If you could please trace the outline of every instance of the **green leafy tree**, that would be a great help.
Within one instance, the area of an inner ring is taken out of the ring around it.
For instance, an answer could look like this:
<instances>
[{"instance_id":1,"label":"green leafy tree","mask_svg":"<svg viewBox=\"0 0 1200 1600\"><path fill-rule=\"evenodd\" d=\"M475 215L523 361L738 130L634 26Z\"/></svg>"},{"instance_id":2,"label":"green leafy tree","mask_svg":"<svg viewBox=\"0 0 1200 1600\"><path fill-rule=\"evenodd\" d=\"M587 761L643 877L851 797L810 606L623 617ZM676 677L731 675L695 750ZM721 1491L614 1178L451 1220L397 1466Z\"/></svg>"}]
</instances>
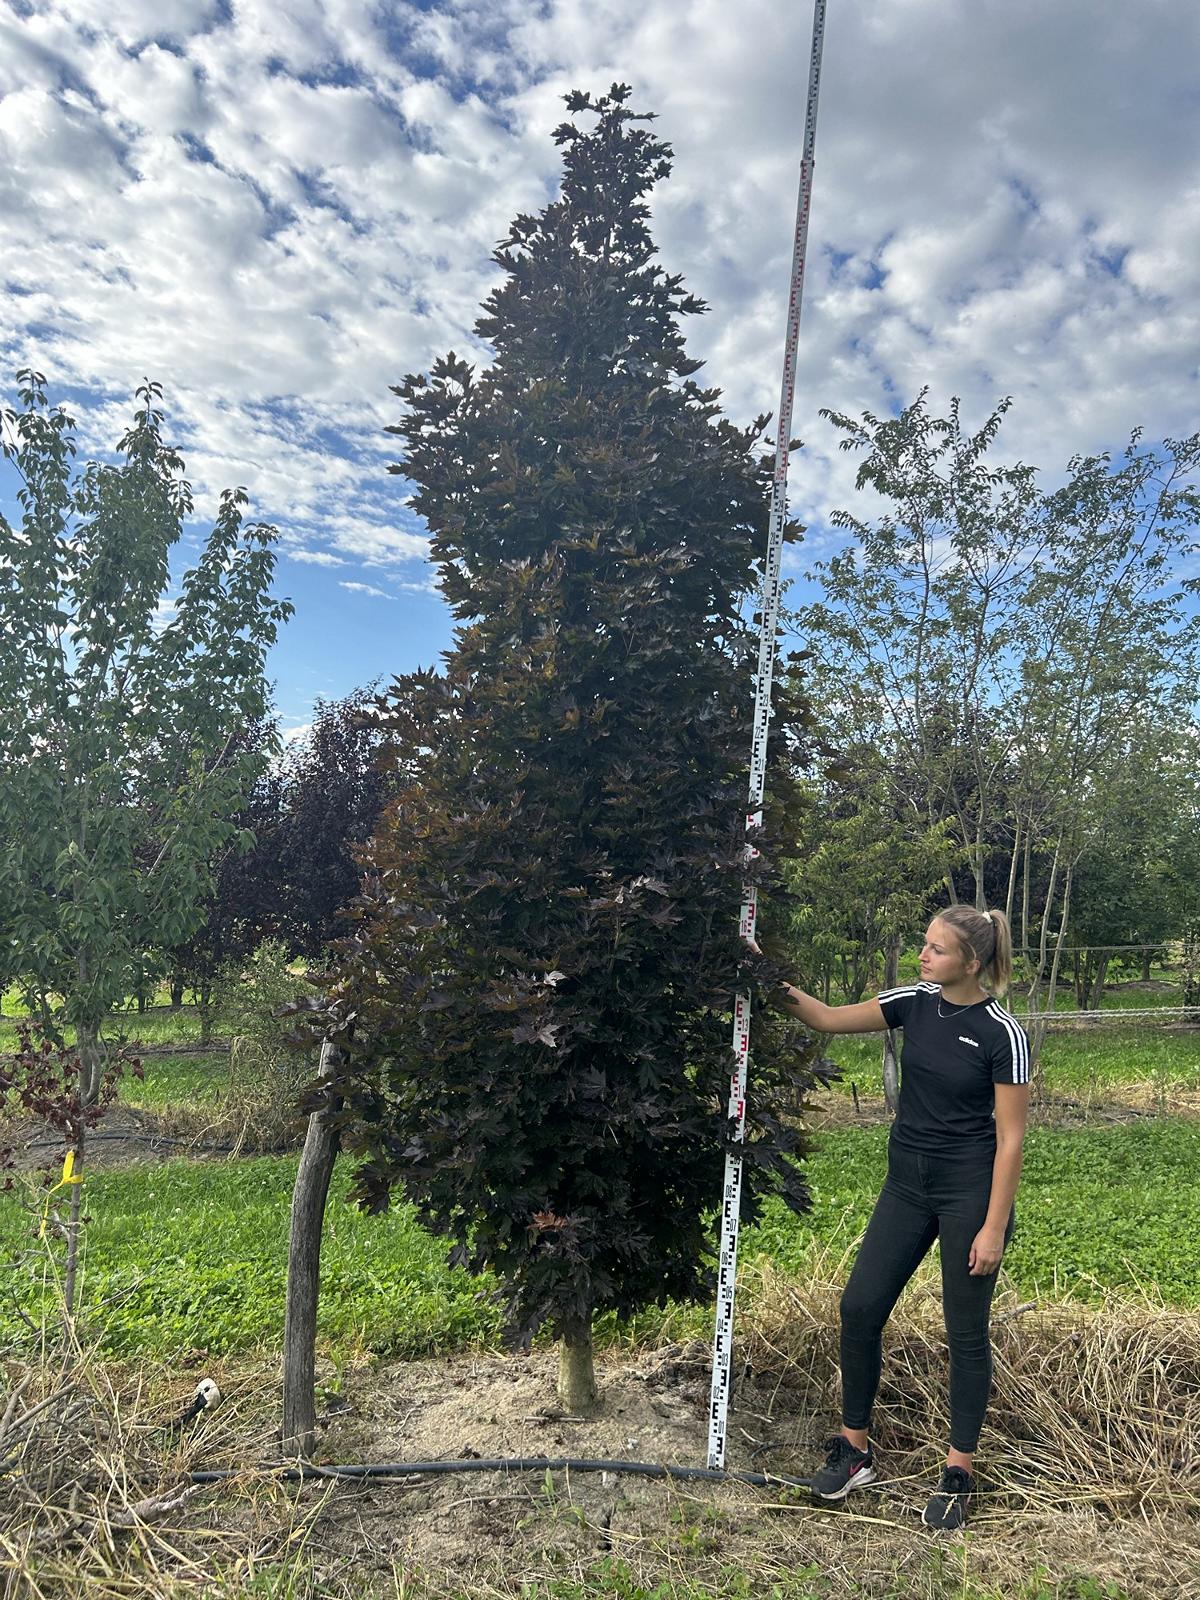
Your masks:
<instances>
[{"instance_id":1,"label":"green leafy tree","mask_svg":"<svg viewBox=\"0 0 1200 1600\"><path fill-rule=\"evenodd\" d=\"M1198 548L1200 435L1147 448L1136 432L1118 462L1105 455L1073 458L1064 484L1044 500L1052 557L1033 572L1024 604L1029 623L1015 708L1013 759L1022 784L1015 830L1050 863L1044 891L1031 905L1028 867L1022 891L1021 944L1034 947L1028 993L1035 1060L1046 1029L1038 1014L1053 1007L1081 864L1104 849L1136 791L1170 781L1184 731L1193 728L1200 677L1200 618L1186 609L1187 569Z\"/></svg>"},{"instance_id":2,"label":"green leafy tree","mask_svg":"<svg viewBox=\"0 0 1200 1600\"><path fill-rule=\"evenodd\" d=\"M1176 738L1174 759L1165 753L1149 786L1139 772L1122 796L1113 796L1101 834L1083 855L1076 870L1068 938L1075 949L1073 964L1077 1004L1085 1010L1099 1005L1110 967L1138 971L1148 981L1155 945L1162 954L1168 944L1184 937L1190 916L1200 899L1200 787L1194 767L1194 740Z\"/></svg>"},{"instance_id":3,"label":"green leafy tree","mask_svg":"<svg viewBox=\"0 0 1200 1600\"><path fill-rule=\"evenodd\" d=\"M997 465L988 459L1008 405L1004 403L973 433L964 428L956 402L948 419L931 417L923 394L894 419L831 417L845 435L843 446L864 455L857 482L885 497L886 509L870 523L847 512L837 516L857 544L817 569L825 595L794 619L817 659L817 681L830 712L886 754L898 792L928 824L949 820L972 876L977 904L986 903L989 882L1006 881L1006 902L1028 960L1028 995L1035 1060L1045 1029L1037 1013L1052 1006L1079 867L1106 839L1130 792L1169 764L1181 730L1192 726L1200 668L1200 620L1184 605L1200 514L1200 435L1147 448L1136 433L1119 461L1103 455L1071 459L1061 488L1045 493L1029 465Z\"/></svg>"},{"instance_id":4,"label":"green leafy tree","mask_svg":"<svg viewBox=\"0 0 1200 1600\"><path fill-rule=\"evenodd\" d=\"M232 819L234 826L208 864L209 886L198 908L199 924L186 940L164 953L170 974L172 1006L180 1007L185 987L191 987L199 1012L201 1043L208 1043L212 1027L214 987L223 973L246 962L264 940L278 936L284 899L280 844L286 784L278 762L272 759L278 749L277 727L272 723L247 727L238 737L244 757L257 750L261 768L248 795Z\"/></svg>"},{"instance_id":5,"label":"green leafy tree","mask_svg":"<svg viewBox=\"0 0 1200 1600\"><path fill-rule=\"evenodd\" d=\"M356 1022L350 1069L339 1084L365 1156L357 1192L378 1208L398 1185L433 1229L455 1240L454 1259L498 1272L517 1341L546 1325L564 1341L560 1391L571 1406L589 1403L592 1317L701 1293L712 1280L711 1214L720 1197L731 1065L729 1012L744 952L737 934L755 640L744 605L765 540L771 466L756 447L764 419L744 431L720 415L717 392L697 385L678 322L703 308L657 261L647 222L649 190L669 173L671 152L628 107L620 84L602 99L568 96L570 111L595 117L590 130L568 121L554 134L565 153L561 196L537 216L518 216L495 258L504 275L475 329L495 357L481 372L452 354L403 383L405 463L458 631L443 673L414 673L385 696L382 725L414 771L376 829L356 951L341 974L340 1008ZM810 1050L763 1011L748 1116L746 1215L775 1192L796 1210L808 1204L794 1135L775 1108L809 1079ZM780 697L778 726L800 720Z\"/></svg>"},{"instance_id":6,"label":"green leafy tree","mask_svg":"<svg viewBox=\"0 0 1200 1600\"><path fill-rule=\"evenodd\" d=\"M815 677L829 712L860 741L885 751L898 805L911 811L915 832L950 821L978 905L986 904L985 878L1013 744L1012 728L996 711L1011 704L1018 688L1025 620L1022 603L1033 571L1046 552L1047 534L1035 468L997 465L987 459L1011 402L1003 401L977 430L966 428L956 399L945 419L931 415L924 391L896 417L826 415L842 433L841 448L862 456L856 483L883 498L885 510L871 522L844 509L831 519L852 536L853 544L814 569L823 597L799 610L792 620L816 658Z\"/></svg>"},{"instance_id":7,"label":"green leafy tree","mask_svg":"<svg viewBox=\"0 0 1200 1600\"><path fill-rule=\"evenodd\" d=\"M4 454L21 478L19 526L0 516L0 984L19 982L46 1020L75 1030L82 1106L93 1102L105 1073L104 1023L112 1007L137 988L150 953L175 947L197 927L213 861L260 765L261 755L239 743L236 731L265 717L264 655L291 606L271 598L273 530L243 521L244 492L227 491L196 566L185 575L173 614L161 611L169 586L169 555L193 506L180 455L164 441L159 386L147 384L113 461L74 467L75 425L63 408L49 406L40 374L20 373L20 409L4 413Z\"/></svg>"},{"instance_id":8,"label":"green leafy tree","mask_svg":"<svg viewBox=\"0 0 1200 1600\"><path fill-rule=\"evenodd\" d=\"M799 812L800 826L789 840L786 878L792 890L779 930L808 988L844 1003L859 1002L869 985L883 981L890 962L920 928L954 863L952 823L916 824L910 810L896 806L893 779L872 748L841 760L834 776L807 785L807 807Z\"/></svg>"}]
</instances>

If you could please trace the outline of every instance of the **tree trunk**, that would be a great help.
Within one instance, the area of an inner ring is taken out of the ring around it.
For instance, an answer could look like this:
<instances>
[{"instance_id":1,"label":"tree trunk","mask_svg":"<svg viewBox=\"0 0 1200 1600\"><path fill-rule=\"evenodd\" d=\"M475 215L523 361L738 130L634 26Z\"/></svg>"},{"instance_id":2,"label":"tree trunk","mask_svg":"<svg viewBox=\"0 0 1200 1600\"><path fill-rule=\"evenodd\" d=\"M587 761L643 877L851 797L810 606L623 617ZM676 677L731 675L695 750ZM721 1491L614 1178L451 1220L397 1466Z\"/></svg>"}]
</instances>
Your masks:
<instances>
[{"instance_id":1,"label":"tree trunk","mask_svg":"<svg viewBox=\"0 0 1200 1600\"><path fill-rule=\"evenodd\" d=\"M1065 871L1063 883L1063 901L1061 918L1055 946L1048 989L1047 1011L1055 1009L1057 998L1057 990L1063 949L1067 932L1070 911L1073 881L1073 865L1069 865Z\"/></svg>"},{"instance_id":2,"label":"tree trunk","mask_svg":"<svg viewBox=\"0 0 1200 1600\"><path fill-rule=\"evenodd\" d=\"M1031 1090L1040 1097L1042 1089L1041 1054L1047 1029L1046 1018L1056 1007L1058 981L1070 910L1074 868L1071 863L1064 871L1062 908L1045 995L1045 1002L1036 1018L1030 1014L1030 1078ZM1044 971L1047 954L1048 927L1060 851L1056 849L1046 906L1040 935L1038 984Z\"/></svg>"},{"instance_id":3,"label":"tree trunk","mask_svg":"<svg viewBox=\"0 0 1200 1600\"><path fill-rule=\"evenodd\" d=\"M1025 839L1022 878L1022 923L1021 942L1023 951L1027 957L1029 947L1030 896L1031 848L1031 831L1027 830Z\"/></svg>"},{"instance_id":4,"label":"tree trunk","mask_svg":"<svg viewBox=\"0 0 1200 1600\"><path fill-rule=\"evenodd\" d=\"M1010 867L1006 894L1005 909L1006 918L1011 926L1013 920L1017 867L1021 846L1021 823L1018 815L1015 825L1013 846L1010 858Z\"/></svg>"},{"instance_id":5,"label":"tree trunk","mask_svg":"<svg viewBox=\"0 0 1200 1600\"><path fill-rule=\"evenodd\" d=\"M75 1309L80 1231L82 1226L82 1188L85 1129L80 1125L72 1148L74 1152L73 1181L70 1187L69 1213L66 1228L66 1256L63 1293L64 1315L64 1342L71 1344Z\"/></svg>"},{"instance_id":6,"label":"tree trunk","mask_svg":"<svg viewBox=\"0 0 1200 1600\"><path fill-rule=\"evenodd\" d=\"M66 1254L63 1291L66 1334L69 1339L75 1308L80 1234L82 1225L82 1184L85 1147L85 1126L81 1116L77 1122L74 1137L68 1141L68 1148L74 1152L73 1182L71 1188L68 1221L66 1225ZM105 1052L97 1022L84 1021L77 1024L77 1049L79 1064L79 1094L81 1111L93 1105L98 1096L103 1074ZM86 980L86 966L81 956L78 966L81 980Z\"/></svg>"},{"instance_id":7,"label":"tree trunk","mask_svg":"<svg viewBox=\"0 0 1200 1600\"><path fill-rule=\"evenodd\" d=\"M200 1044L205 1045L210 1044L212 1023L211 1006L211 984L204 983L195 991L198 1004L200 1023Z\"/></svg>"},{"instance_id":8,"label":"tree trunk","mask_svg":"<svg viewBox=\"0 0 1200 1600\"><path fill-rule=\"evenodd\" d=\"M170 1005L172 1011L179 1011L183 1003L185 985L183 977L179 975L174 975L171 980L170 987Z\"/></svg>"},{"instance_id":9,"label":"tree trunk","mask_svg":"<svg viewBox=\"0 0 1200 1600\"><path fill-rule=\"evenodd\" d=\"M1184 928L1181 969L1182 985L1182 1004L1189 1007L1200 1005L1200 920L1193 919Z\"/></svg>"},{"instance_id":10,"label":"tree trunk","mask_svg":"<svg viewBox=\"0 0 1200 1600\"><path fill-rule=\"evenodd\" d=\"M583 1415L591 1410L597 1400L597 1388L594 1370L592 1333L590 1327L583 1334L563 1337L560 1342L558 1385L558 1397L571 1415Z\"/></svg>"},{"instance_id":11,"label":"tree trunk","mask_svg":"<svg viewBox=\"0 0 1200 1600\"><path fill-rule=\"evenodd\" d=\"M1040 1058L1046 1030L1041 1014L1044 1010L1053 1009L1054 995L1050 992L1043 1007L1043 989L1046 978L1050 918L1052 914L1057 886L1062 840L1060 835L1052 860L1046 897L1042 910L1036 963L1028 990L1027 1017L1030 1051L1030 1083L1035 1092L1040 1086ZM1062 942L1066 919L1060 923L1054 965L1057 971L1057 951Z\"/></svg>"},{"instance_id":12,"label":"tree trunk","mask_svg":"<svg viewBox=\"0 0 1200 1600\"><path fill-rule=\"evenodd\" d=\"M339 1140L336 1130L330 1126L330 1116L340 1110L340 1097L328 1095L325 1103L310 1115L292 1200L284 1336L282 1443L285 1450L306 1456L312 1453L315 1439L315 1346L323 1217ZM328 1039L322 1047L318 1079L330 1079L341 1056Z\"/></svg>"},{"instance_id":13,"label":"tree trunk","mask_svg":"<svg viewBox=\"0 0 1200 1600\"><path fill-rule=\"evenodd\" d=\"M1152 962L1155 951L1148 950L1142 953L1142 970L1141 981L1148 984L1151 980L1151 970Z\"/></svg>"},{"instance_id":14,"label":"tree trunk","mask_svg":"<svg viewBox=\"0 0 1200 1600\"><path fill-rule=\"evenodd\" d=\"M898 1094L899 1082L896 1047L896 1032L888 1029L884 1037L882 1065L882 1077L886 1104L894 1116L898 1108ZM892 939L887 946L883 986L885 990L897 987L900 950L899 940Z\"/></svg>"},{"instance_id":15,"label":"tree trunk","mask_svg":"<svg viewBox=\"0 0 1200 1600\"><path fill-rule=\"evenodd\" d=\"M1097 956L1090 976L1090 980L1082 1009L1100 1009L1104 987L1111 955L1107 952Z\"/></svg>"}]
</instances>

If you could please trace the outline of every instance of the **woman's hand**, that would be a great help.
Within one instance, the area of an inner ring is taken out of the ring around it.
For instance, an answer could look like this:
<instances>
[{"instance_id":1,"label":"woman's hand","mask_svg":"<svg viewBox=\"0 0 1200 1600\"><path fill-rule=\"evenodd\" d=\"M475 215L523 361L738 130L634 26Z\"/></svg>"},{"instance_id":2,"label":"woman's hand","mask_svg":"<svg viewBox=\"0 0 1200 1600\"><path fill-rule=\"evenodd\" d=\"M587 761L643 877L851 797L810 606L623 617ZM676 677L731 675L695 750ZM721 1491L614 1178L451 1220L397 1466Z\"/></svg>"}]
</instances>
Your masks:
<instances>
[{"instance_id":1,"label":"woman's hand","mask_svg":"<svg viewBox=\"0 0 1200 1600\"><path fill-rule=\"evenodd\" d=\"M973 1276L985 1276L994 1274L999 1268L1005 1248L1004 1228L991 1228L985 1224L973 1241L969 1255L969 1273Z\"/></svg>"}]
</instances>

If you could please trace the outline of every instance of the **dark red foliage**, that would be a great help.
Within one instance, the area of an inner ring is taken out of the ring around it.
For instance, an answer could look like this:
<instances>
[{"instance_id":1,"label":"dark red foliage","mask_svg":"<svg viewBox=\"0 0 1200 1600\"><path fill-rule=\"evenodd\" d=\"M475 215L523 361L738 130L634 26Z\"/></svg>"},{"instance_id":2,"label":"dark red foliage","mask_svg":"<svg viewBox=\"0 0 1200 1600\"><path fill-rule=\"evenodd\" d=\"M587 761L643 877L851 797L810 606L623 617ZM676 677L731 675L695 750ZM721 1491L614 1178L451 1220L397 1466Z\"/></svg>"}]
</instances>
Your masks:
<instances>
[{"instance_id":1,"label":"dark red foliage","mask_svg":"<svg viewBox=\"0 0 1200 1600\"><path fill-rule=\"evenodd\" d=\"M0 1058L0 1110L7 1115L24 1114L42 1121L62 1136L65 1149L82 1150L87 1130L95 1126L114 1102L121 1077L126 1073L140 1080L144 1075L141 1060L128 1054L123 1047L109 1048L97 1095L88 1105L83 1103L80 1088L80 1058L75 1050L51 1039L40 1023L20 1019L17 1023L18 1043L16 1051ZM0 1148L0 1168L12 1169L13 1146Z\"/></svg>"},{"instance_id":2,"label":"dark red foliage","mask_svg":"<svg viewBox=\"0 0 1200 1600\"><path fill-rule=\"evenodd\" d=\"M565 151L563 194L538 217L518 217L495 259L505 273L476 328L496 357L480 374L452 354L396 389L408 409L398 427L445 594L462 624L444 668L398 679L380 703L380 724L409 777L384 813L366 860L370 874L335 992L334 1018L355 1033L341 1080L346 1138L359 1149L358 1197L379 1210L398 1186L430 1227L454 1239L453 1259L501 1276L514 1338L524 1341L541 1325L576 1336L595 1314L705 1293L710 1280L726 1143L732 998L739 981L754 983L737 933L756 637L747 611L765 541L771 467L757 446L764 422L740 430L720 414L717 392L697 386L678 320L703 308L658 263L647 225L649 189L670 171L670 154L615 89L596 103L576 97L571 109L595 114L590 132L568 123L554 135ZM779 1109L815 1072L811 1041L765 1014L756 1029L744 1213L752 1219L772 1192L798 1211L808 1204L796 1130ZM804 707L779 701L775 726L797 733ZM770 826L753 872L769 888Z\"/></svg>"}]
</instances>

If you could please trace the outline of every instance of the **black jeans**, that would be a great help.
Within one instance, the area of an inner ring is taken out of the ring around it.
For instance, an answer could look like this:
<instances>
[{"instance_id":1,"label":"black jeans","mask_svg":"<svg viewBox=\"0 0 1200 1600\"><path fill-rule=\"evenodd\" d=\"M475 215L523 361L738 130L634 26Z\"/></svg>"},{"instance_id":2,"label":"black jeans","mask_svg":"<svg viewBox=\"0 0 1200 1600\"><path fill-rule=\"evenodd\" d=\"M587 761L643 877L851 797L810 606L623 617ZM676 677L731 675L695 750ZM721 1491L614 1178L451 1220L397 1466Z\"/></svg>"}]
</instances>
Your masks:
<instances>
[{"instance_id":1,"label":"black jeans","mask_svg":"<svg viewBox=\"0 0 1200 1600\"><path fill-rule=\"evenodd\" d=\"M989 1320L996 1276L971 1276L968 1266L970 1248L986 1217L990 1195L993 1157L988 1151L964 1159L920 1154L890 1145L888 1173L841 1300L841 1360L844 1426L867 1429L880 1378L882 1329L902 1291L937 1237L940 1241L943 1307L950 1350L951 1447L969 1453L976 1448L991 1387L992 1367ZM1015 1216L1010 1212L1005 1234L1006 1245L1012 1236Z\"/></svg>"}]
</instances>

